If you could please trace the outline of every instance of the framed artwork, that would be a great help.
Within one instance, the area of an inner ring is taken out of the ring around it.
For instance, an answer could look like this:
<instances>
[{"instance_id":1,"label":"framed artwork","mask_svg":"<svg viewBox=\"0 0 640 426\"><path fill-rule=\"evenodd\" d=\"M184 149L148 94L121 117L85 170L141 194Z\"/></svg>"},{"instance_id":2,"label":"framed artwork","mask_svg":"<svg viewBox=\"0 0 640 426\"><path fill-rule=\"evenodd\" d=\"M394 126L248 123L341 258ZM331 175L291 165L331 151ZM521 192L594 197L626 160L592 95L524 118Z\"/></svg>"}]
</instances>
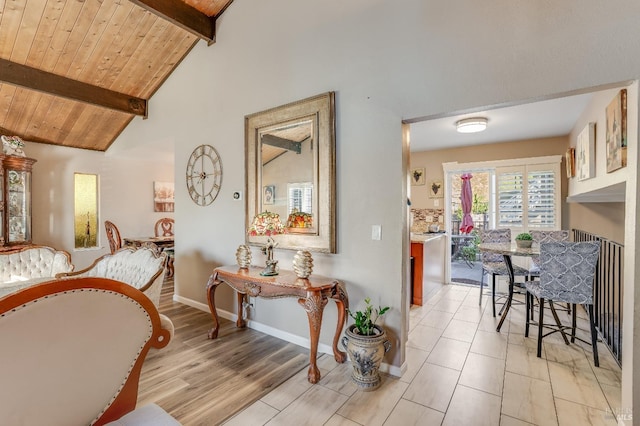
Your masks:
<instances>
[{"instance_id":1,"label":"framed artwork","mask_svg":"<svg viewBox=\"0 0 640 426\"><path fill-rule=\"evenodd\" d=\"M425 169L423 168L413 168L415 169L411 169L411 181L412 185L424 185L425 183Z\"/></svg>"},{"instance_id":2,"label":"framed artwork","mask_svg":"<svg viewBox=\"0 0 640 426\"><path fill-rule=\"evenodd\" d=\"M174 182L154 182L154 212L174 212L174 206L175 202L174 197Z\"/></svg>"},{"instance_id":3,"label":"framed artwork","mask_svg":"<svg viewBox=\"0 0 640 426\"><path fill-rule=\"evenodd\" d=\"M626 166L627 160L627 130L626 126L627 116L627 93L626 89L621 89L606 109L606 155L607 173L611 172Z\"/></svg>"},{"instance_id":4,"label":"framed artwork","mask_svg":"<svg viewBox=\"0 0 640 426\"><path fill-rule=\"evenodd\" d=\"M74 225L75 249L98 247L98 236L99 232L98 221L98 193L99 184L98 175L92 174L74 173ZM12 209L11 204L8 209Z\"/></svg>"},{"instance_id":5,"label":"framed artwork","mask_svg":"<svg viewBox=\"0 0 640 426\"><path fill-rule=\"evenodd\" d=\"M575 164L577 179L580 181L595 177L595 123L589 123L580 133L577 138L577 142L575 156Z\"/></svg>"},{"instance_id":6,"label":"framed artwork","mask_svg":"<svg viewBox=\"0 0 640 426\"><path fill-rule=\"evenodd\" d=\"M565 154L566 170L567 178L573 178L575 175L575 149L573 148L569 148Z\"/></svg>"},{"instance_id":7,"label":"framed artwork","mask_svg":"<svg viewBox=\"0 0 640 426\"><path fill-rule=\"evenodd\" d=\"M272 205L274 204L275 194L275 185L268 185L263 187L263 205Z\"/></svg>"},{"instance_id":8,"label":"framed artwork","mask_svg":"<svg viewBox=\"0 0 640 426\"><path fill-rule=\"evenodd\" d=\"M429 194L429 198L443 198L444 196L444 190L443 181L441 180L434 180L429 182L428 187Z\"/></svg>"}]
</instances>

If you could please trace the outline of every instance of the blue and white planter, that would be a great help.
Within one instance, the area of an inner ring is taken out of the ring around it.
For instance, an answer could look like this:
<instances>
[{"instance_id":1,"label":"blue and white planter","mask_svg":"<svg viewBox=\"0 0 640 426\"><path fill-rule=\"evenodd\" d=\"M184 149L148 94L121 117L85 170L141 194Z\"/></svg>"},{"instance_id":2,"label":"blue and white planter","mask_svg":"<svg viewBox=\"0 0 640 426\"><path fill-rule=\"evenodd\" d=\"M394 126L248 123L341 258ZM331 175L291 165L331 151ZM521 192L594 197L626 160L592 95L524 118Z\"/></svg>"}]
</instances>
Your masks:
<instances>
[{"instance_id":1,"label":"blue and white planter","mask_svg":"<svg viewBox=\"0 0 640 426\"><path fill-rule=\"evenodd\" d=\"M384 356L391 349L391 343L387 340L385 331L382 327L374 326L377 334L370 336L365 336L359 334L355 325L351 325L346 330L341 342L348 354L352 364L353 368L351 377L355 384L363 391L369 391L377 389L381 383L381 378L379 373L379 369Z\"/></svg>"}]
</instances>

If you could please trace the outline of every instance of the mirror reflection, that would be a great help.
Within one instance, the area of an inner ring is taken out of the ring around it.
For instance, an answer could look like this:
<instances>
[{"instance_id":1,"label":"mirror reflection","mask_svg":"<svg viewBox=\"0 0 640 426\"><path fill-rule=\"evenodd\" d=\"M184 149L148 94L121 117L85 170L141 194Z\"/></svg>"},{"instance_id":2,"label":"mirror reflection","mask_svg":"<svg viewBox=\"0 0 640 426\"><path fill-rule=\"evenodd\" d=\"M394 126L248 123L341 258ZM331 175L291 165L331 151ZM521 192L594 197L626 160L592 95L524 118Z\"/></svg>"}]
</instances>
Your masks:
<instances>
[{"instance_id":1,"label":"mirror reflection","mask_svg":"<svg viewBox=\"0 0 640 426\"><path fill-rule=\"evenodd\" d=\"M292 123L274 128L261 129L259 133L262 189L262 202L261 211L270 211L278 214L281 220L290 233L316 234L317 228L313 219L318 216L315 210L317 203L314 188L316 183L317 169L317 149L315 142L314 122L313 118L306 118Z\"/></svg>"},{"instance_id":2,"label":"mirror reflection","mask_svg":"<svg viewBox=\"0 0 640 426\"><path fill-rule=\"evenodd\" d=\"M254 114L245 117L247 207L245 224L248 231L246 239L248 244L263 245L271 235L279 248L335 253L335 123L334 92L323 94ZM265 217L275 217L274 212L285 231L276 232L263 223Z\"/></svg>"}]
</instances>

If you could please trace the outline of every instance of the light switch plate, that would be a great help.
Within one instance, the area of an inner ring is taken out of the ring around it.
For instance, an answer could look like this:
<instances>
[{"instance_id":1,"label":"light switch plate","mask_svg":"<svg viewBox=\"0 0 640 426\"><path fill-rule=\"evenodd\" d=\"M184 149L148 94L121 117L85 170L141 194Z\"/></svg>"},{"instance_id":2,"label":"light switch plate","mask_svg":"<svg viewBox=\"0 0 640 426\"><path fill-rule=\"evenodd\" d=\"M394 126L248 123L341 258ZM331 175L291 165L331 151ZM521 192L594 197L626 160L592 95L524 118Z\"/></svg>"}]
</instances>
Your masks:
<instances>
[{"instance_id":1,"label":"light switch plate","mask_svg":"<svg viewBox=\"0 0 640 426\"><path fill-rule=\"evenodd\" d=\"M372 234L371 236L372 240L381 240L381 226L379 225L373 225L372 228Z\"/></svg>"}]
</instances>

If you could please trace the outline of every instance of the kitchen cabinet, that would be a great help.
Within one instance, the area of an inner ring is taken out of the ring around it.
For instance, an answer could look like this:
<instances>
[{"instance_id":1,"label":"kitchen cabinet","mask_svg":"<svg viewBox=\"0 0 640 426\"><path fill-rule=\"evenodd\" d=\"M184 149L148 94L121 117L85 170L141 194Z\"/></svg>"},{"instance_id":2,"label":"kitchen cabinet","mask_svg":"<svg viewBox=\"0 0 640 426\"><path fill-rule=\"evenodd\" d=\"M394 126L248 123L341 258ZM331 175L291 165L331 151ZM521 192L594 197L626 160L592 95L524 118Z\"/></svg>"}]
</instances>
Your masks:
<instances>
[{"instance_id":1,"label":"kitchen cabinet","mask_svg":"<svg viewBox=\"0 0 640 426\"><path fill-rule=\"evenodd\" d=\"M444 272L445 248L447 239L445 233L435 233L433 234L412 234L410 255L414 258L412 276L412 292L411 303L417 305L422 306L427 296L424 291L425 285L425 281L441 283L444 283Z\"/></svg>"}]
</instances>

